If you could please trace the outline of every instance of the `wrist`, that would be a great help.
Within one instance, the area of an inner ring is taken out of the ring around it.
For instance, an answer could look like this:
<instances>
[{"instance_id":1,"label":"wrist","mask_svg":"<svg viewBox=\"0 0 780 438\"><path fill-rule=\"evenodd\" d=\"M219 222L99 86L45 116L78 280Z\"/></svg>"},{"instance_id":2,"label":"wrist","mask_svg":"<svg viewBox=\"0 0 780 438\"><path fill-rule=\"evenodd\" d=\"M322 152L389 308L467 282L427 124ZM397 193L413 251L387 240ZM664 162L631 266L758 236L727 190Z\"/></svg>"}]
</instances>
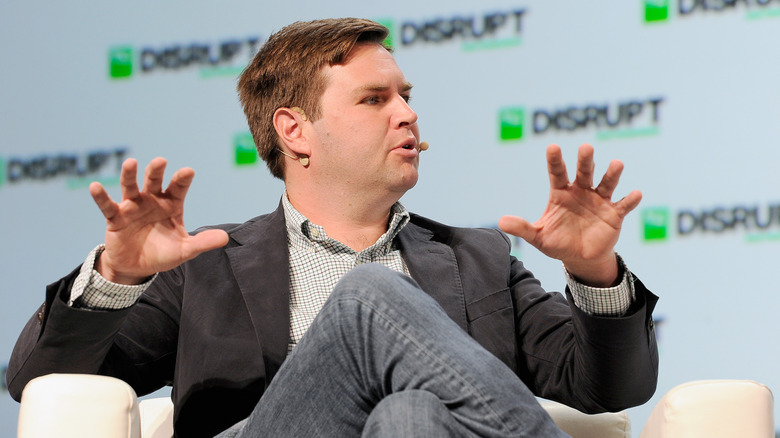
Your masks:
<instances>
[{"instance_id":1,"label":"wrist","mask_svg":"<svg viewBox=\"0 0 780 438\"><path fill-rule=\"evenodd\" d=\"M613 252L607 257L597 260L563 261L564 268L568 274L581 284L592 287L601 288L606 288L618 285L622 280L624 274L624 270L618 261L617 254Z\"/></svg>"},{"instance_id":2,"label":"wrist","mask_svg":"<svg viewBox=\"0 0 780 438\"><path fill-rule=\"evenodd\" d=\"M94 269L101 276L106 280L112 283L124 285L138 285L143 283L150 277L144 276L136 276L123 274L110 267L110 263L107 263L105 259L104 248L99 250L95 258Z\"/></svg>"}]
</instances>

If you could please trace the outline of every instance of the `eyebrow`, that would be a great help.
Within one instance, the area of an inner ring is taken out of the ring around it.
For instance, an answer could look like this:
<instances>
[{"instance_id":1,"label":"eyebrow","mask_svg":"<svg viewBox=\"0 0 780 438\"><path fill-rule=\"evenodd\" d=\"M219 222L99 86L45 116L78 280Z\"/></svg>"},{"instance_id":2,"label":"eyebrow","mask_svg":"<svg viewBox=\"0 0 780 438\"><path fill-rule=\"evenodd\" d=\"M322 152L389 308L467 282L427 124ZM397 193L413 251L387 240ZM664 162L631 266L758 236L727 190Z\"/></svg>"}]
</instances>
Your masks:
<instances>
[{"instance_id":1,"label":"eyebrow","mask_svg":"<svg viewBox=\"0 0 780 438\"><path fill-rule=\"evenodd\" d=\"M363 92L369 91L376 92L384 92L390 89L392 87L382 84L368 84L361 87L356 90L358 93ZM404 93L405 92L409 92L413 87L412 83L404 81L400 88L400 92Z\"/></svg>"}]
</instances>

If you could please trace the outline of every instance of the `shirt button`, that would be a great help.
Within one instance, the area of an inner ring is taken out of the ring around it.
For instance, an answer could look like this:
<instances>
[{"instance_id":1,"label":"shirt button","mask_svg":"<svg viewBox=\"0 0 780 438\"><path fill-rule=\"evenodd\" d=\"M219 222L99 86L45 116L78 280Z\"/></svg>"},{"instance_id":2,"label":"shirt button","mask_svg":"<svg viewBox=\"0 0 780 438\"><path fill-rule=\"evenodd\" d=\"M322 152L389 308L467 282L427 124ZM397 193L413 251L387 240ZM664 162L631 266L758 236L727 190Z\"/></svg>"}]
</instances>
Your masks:
<instances>
[{"instance_id":1,"label":"shirt button","mask_svg":"<svg viewBox=\"0 0 780 438\"><path fill-rule=\"evenodd\" d=\"M316 229L312 229L312 231L311 233L313 237L318 238L319 236L319 231Z\"/></svg>"}]
</instances>

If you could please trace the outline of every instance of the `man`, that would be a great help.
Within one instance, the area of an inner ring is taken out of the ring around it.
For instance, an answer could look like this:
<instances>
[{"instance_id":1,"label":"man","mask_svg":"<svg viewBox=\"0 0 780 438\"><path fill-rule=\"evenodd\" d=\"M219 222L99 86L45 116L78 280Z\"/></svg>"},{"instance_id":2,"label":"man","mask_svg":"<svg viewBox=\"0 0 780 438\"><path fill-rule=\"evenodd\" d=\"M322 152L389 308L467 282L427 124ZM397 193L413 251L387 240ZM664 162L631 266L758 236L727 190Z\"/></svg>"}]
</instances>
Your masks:
<instances>
[{"instance_id":1,"label":"man","mask_svg":"<svg viewBox=\"0 0 780 438\"><path fill-rule=\"evenodd\" d=\"M508 239L498 231L451 228L407 212L397 200L416 183L421 146L416 114L408 105L411 87L382 42L388 30L369 20L342 19L293 24L272 36L242 75L238 88L259 153L287 188L277 211L243 223L213 227L189 236L182 222L182 204L194 174L190 168L175 172L167 189L161 188L166 161L157 158L147 166L141 190L136 183L137 162L126 160L121 173L122 202L115 203L97 182L89 190L107 220L105 245L92 252L82 267L47 288L46 303L26 326L16 346L8 370L9 389L17 400L29 379L51 372L101 373L124 378L140 395L172 383L176 436L282 436L562 436L533 398L536 394L590 412L621 409L645 402L655 390L657 358L651 315L656 298L636 280L613 251L624 216L640 202L637 191L614 203L610 200L623 166L612 161L601 182L593 188L593 148L580 147L575 181L570 184L559 148L550 146L547 156L551 184L550 205L534 225L518 217L502 217L500 226L564 263L571 300L545 292L521 263L510 256Z\"/></svg>"}]
</instances>

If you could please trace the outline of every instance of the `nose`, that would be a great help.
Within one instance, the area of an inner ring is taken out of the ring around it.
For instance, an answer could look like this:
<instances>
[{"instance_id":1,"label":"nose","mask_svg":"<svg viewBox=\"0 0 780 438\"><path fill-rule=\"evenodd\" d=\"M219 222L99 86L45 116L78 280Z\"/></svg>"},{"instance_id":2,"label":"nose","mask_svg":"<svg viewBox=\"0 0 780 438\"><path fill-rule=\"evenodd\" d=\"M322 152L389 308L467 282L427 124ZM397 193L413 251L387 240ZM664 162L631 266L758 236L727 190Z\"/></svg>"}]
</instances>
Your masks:
<instances>
[{"instance_id":1,"label":"nose","mask_svg":"<svg viewBox=\"0 0 780 438\"><path fill-rule=\"evenodd\" d=\"M404 127L414 125L417 121L418 116L414 110L410 106L405 98L401 95L397 95L396 98L397 103L394 116L396 117L396 121L395 125L398 127Z\"/></svg>"}]
</instances>

